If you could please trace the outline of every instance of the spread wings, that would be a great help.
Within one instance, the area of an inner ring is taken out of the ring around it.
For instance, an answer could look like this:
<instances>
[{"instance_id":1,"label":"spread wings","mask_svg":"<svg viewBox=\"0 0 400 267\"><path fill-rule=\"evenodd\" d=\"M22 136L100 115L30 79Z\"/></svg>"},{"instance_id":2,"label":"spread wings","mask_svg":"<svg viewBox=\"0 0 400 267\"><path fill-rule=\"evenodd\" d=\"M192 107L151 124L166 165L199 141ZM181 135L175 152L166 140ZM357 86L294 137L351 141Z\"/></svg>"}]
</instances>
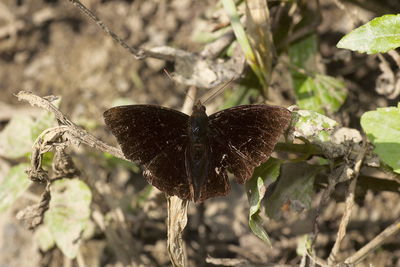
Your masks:
<instances>
[{"instance_id":1,"label":"spread wings","mask_svg":"<svg viewBox=\"0 0 400 267\"><path fill-rule=\"evenodd\" d=\"M148 105L130 105L111 108L104 113L105 122L109 129L116 137L126 158L130 160L139 162L144 168L144 175L148 182L169 195L176 195L183 199L191 199L185 164L185 151L188 144L187 129L189 116L178 111L158 106ZM286 108L264 105L245 105L223 110L209 116L209 123L210 167L208 171L209 175L202 189L200 201L217 196L222 196L228 194L230 188L226 171L227 169L235 175L239 183L243 183L250 178L255 168L269 158L280 136L289 125L291 114Z\"/></svg>"},{"instance_id":2,"label":"spread wings","mask_svg":"<svg viewBox=\"0 0 400 267\"><path fill-rule=\"evenodd\" d=\"M234 174L239 183L243 183L251 177L255 167L266 161L270 156L280 136L287 128L290 122L291 116L291 112L285 108L276 106L262 105L243 105L223 110L209 116L209 126L212 138L210 139L211 147L220 147L219 151L213 155L219 160L224 162L228 170Z\"/></svg>"},{"instance_id":3,"label":"spread wings","mask_svg":"<svg viewBox=\"0 0 400 267\"><path fill-rule=\"evenodd\" d=\"M139 162L144 168L144 175L148 182L169 195L176 195L183 199L188 199L188 183L185 170L185 151L187 143L187 128L189 116L185 114L175 110L153 105L127 105L112 108L104 112L104 116L105 122L108 128L117 139L126 158L132 161Z\"/></svg>"}]
</instances>

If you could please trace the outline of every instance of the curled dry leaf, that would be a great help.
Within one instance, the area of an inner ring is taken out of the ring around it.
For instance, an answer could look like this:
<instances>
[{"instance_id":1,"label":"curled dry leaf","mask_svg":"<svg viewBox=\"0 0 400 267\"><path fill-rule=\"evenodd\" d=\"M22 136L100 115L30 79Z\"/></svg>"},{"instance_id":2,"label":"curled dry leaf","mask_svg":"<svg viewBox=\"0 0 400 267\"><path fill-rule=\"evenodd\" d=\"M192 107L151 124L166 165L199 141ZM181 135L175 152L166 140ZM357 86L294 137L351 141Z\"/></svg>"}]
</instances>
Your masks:
<instances>
[{"instance_id":1,"label":"curled dry leaf","mask_svg":"<svg viewBox=\"0 0 400 267\"><path fill-rule=\"evenodd\" d=\"M382 73L379 75L376 81L376 87L375 89L378 94L384 95L388 98L391 99L395 99L400 93L400 70L393 71L389 63L383 56L379 54L379 58L381 62L380 61L379 67Z\"/></svg>"},{"instance_id":2,"label":"curled dry leaf","mask_svg":"<svg viewBox=\"0 0 400 267\"><path fill-rule=\"evenodd\" d=\"M186 51L165 46L161 46L148 49L154 54L163 59L175 62L175 71L173 75L174 80L185 85L211 89L221 84L226 83L239 77L244 69L245 60L243 54L239 49L235 49L233 57L225 61L217 59L209 59Z\"/></svg>"}]
</instances>

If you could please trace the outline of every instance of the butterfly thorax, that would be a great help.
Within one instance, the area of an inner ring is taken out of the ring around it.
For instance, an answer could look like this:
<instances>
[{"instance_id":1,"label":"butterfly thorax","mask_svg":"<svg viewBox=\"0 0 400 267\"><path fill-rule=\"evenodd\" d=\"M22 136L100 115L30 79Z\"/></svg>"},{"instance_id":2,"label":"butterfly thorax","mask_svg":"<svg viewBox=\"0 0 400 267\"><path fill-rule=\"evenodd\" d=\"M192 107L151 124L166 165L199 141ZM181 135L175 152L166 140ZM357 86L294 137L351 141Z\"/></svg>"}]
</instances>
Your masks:
<instances>
[{"instance_id":1,"label":"butterfly thorax","mask_svg":"<svg viewBox=\"0 0 400 267\"><path fill-rule=\"evenodd\" d=\"M185 159L186 173L189 180L191 199L195 201L199 200L205 179L206 180L208 172L210 159L210 148L208 136L208 117L205 111L205 107L199 102L193 107L193 111L188 122L188 143L185 155Z\"/></svg>"}]
</instances>

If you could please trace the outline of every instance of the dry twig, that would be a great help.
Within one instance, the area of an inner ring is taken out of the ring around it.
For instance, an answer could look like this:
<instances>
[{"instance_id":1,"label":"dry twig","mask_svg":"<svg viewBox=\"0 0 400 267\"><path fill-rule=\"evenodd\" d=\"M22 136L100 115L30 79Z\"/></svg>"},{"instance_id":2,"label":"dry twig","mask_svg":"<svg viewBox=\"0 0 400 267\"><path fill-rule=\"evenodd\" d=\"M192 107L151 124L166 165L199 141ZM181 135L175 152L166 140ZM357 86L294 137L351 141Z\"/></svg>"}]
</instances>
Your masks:
<instances>
[{"instance_id":1,"label":"dry twig","mask_svg":"<svg viewBox=\"0 0 400 267\"><path fill-rule=\"evenodd\" d=\"M37 106L51 112L55 115L57 120L59 124L65 126L57 129L61 134L68 133L70 139L71 139L77 143L83 143L89 146L99 150L110 154L118 158L126 160L121 150L114 147L110 146L99 140L85 130L75 124L71 121L54 106L48 99L37 96L30 92L21 91L16 95L18 98L18 100L22 100L28 102L33 106Z\"/></svg>"},{"instance_id":2,"label":"dry twig","mask_svg":"<svg viewBox=\"0 0 400 267\"><path fill-rule=\"evenodd\" d=\"M400 231L400 219L397 219L393 224L388 227L382 232L354 254L346 259L344 263L349 266L353 266L359 263L373 251L379 247L388 237L392 236L398 232Z\"/></svg>"},{"instance_id":3,"label":"dry twig","mask_svg":"<svg viewBox=\"0 0 400 267\"><path fill-rule=\"evenodd\" d=\"M341 242L346 234L346 229L348 224L350 220L351 212L353 208L354 204L354 199L358 176L367 150L367 142L364 136L363 144L364 144L362 148L355 161L354 172L352 172L353 178L349 186L346 198L345 205L345 210L340 223L335 243L328 258L328 264L335 264L337 261L337 255L339 252Z\"/></svg>"},{"instance_id":4,"label":"dry twig","mask_svg":"<svg viewBox=\"0 0 400 267\"><path fill-rule=\"evenodd\" d=\"M78 0L68 0L71 2L85 13L91 19L96 22L102 30L112 37L117 43L138 59L142 59L148 57L175 62L175 72L173 76L177 82L190 86L194 86L202 88L213 88L216 86L238 78L241 74L244 68L245 61L244 56L240 49L235 49L234 55L228 60L221 62L221 60L213 59L213 55L209 58L205 58L204 55L209 55L207 51L198 55L194 53L171 47L165 46L154 47L149 49L131 47L106 26L94 13L87 8ZM229 37L224 40L225 45Z\"/></svg>"}]
</instances>

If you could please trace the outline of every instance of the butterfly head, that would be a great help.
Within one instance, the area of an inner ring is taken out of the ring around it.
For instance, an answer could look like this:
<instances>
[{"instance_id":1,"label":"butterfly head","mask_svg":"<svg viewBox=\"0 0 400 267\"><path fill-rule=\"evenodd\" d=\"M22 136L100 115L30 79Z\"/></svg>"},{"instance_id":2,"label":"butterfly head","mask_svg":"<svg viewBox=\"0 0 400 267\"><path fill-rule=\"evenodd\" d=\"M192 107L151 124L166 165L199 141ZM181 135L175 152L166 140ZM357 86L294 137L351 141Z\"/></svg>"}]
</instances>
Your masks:
<instances>
[{"instance_id":1,"label":"butterfly head","mask_svg":"<svg viewBox=\"0 0 400 267\"><path fill-rule=\"evenodd\" d=\"M204 113L206 112L206 108L205 107L199 99L193 107L192 111L192 115L195 114Z\"/></svg>"}]
</instances>

